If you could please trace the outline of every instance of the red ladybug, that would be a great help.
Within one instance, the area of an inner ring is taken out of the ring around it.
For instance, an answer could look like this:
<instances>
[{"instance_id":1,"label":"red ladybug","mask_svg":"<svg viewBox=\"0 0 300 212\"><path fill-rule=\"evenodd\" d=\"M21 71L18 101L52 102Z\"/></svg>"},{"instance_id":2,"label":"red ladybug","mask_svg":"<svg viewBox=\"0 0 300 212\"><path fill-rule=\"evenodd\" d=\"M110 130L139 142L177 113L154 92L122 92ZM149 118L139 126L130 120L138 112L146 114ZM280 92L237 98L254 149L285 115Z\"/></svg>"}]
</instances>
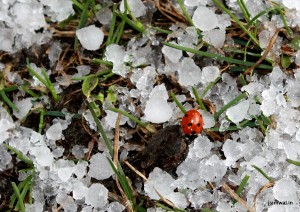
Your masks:
<instances>
[{"instance_id":1,"label":"red ladybug","mask_svg":"<svg viewBox=\"0 0 300 212\"><path fill-rule=\"evenodd\" d=\"M196 110L188 110L182 119L182 124L181 122L182 129L185 135L194 135L199 134L202 132L204 124L203 123L203 119L201 114Z\"/></svg>"}]
</instances>

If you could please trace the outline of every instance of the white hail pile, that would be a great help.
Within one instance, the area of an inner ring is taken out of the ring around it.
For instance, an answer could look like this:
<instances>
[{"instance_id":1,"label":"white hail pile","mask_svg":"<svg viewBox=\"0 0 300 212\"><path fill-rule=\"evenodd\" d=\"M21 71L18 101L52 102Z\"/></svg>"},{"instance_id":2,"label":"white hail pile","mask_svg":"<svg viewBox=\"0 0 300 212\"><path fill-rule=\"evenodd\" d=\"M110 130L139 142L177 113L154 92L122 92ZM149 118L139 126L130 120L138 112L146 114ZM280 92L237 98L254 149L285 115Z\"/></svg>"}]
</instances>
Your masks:
<instances>
[{"instance_id":1,"label":"white hail pile","mask_svg":"<svg viewBox=\"0 0 300 212\"><path fill-rule=\"evenodd\" d=\"M119 108L132 114L146 122L176 124L182 115L175 103L169 101L165 84L154 86L157 74L165 74L176 78L181 86L191 92L191 86L195 86L199 93L218 77L222 79L206 95L204 99L210 100L218 110L242 92L246 92L248 97L226 111L219 119L222 130L226 130L231 122L238 124L242 121L261 114L275 117L277 124L276 128L270 128L265 137L258 129L247 127L232 133L230 138L223 142L211 142L205 134L199 135L190 146L187 158L177 169L178 178L174 179L171 175L157 167L151 172L142 192L152 199L160 199L154 188L180 208L185 208L190 205L195 211L207 203L214 205L217 211L247 211L240 203L233 204L229 195L219 190L223 182L232 185L239 185L244 176L250 176L244 192L248 204L252 206L255 194L269 181L251 166L257 165L275 180L275 185L261 193L256 202L256 211L300 211L300 179L300 168L288 163L285 159L300 160L300 69L295 69L293 76L287 75L278 67L274 67L272 73L265 76L254 75L251 82L239 89L235 80L228 73L221 73L216 63L208 59L204 61L205 66L199 67L192 58L184 56L181 51L165 46L158 53L157 49L159 42L151 30L139 39L133 38L126 47L113 44L106 48L105 59L113 63L113 73L125 77L131 72L130 80L135 86L134 90L123 87L117 88ZM106 159L109 155L107 149L100 147L101 153L94 154L88 162L81 160L77 163L63 158L64 148L56 145L56 141L64 138L64 131L72 123L72 115L64 110L65 118L56 118L42 135L28 128L22 127L19 123L38 103L29 98L19 98L24 94L20 92L15 96L13 101L20 111L12 113L18 121L14 122L11 116L1 104L0 109L0 171L4 171L13 167L12 156L2 144L8 144L25 154L33 161L36 171L32 205L26 204L26 211L42 211L46 203L54 207L61 205L65 211L75 211L80 207L82 211L121 211L126 208L119 203L108 201L108 189L100 183L92 183L93 179L100 180L107 179L114 175L112 170ZM2 0L0 4L0 50L12 53L36 44L40 45L49 41L53 32L45 21L45 15L55 22L64 20L74 13L71 0L54 0L50 1L40 0L19 1L15 0L8 1ZM169 38L177 38L176 44L192 48L196 47L198 39L196 27L203 31L203 40L209 43L216 48L222 48L225 42L230 46L231 40L225 40L225 28L231 25L228 14L216 14L216 8L211 1L203 0L192 1L186 0L185 5L193 20L195 27L182 28L174 25ZM89 26L75 32L83 47L88 50L97 50L103 42L103 30L94 26ZM270 22L265 15L259 18L266 29L259 34L259 41L262 47L266 46L276 29L284 26L279 15L274 15ZM300 6L298 2L290 0L281 2L286 11L287 24L292 27L300 25ZM75 82L69 79L90 74L89 66L77 66L78 73L71 76L59 77L53 82L58 93L62 91L63 87ZM128 5L136 17L142 17L154 8L144 5L141 0L128 0ZM252 17L271 6L263 1L253 1L247 0L246 4ZM111 138L117 115L107 110L107 116L100 120ZM60 43L54 42L50 49L49 58L51 65L56 64L59 54L62 50ZM103 8L103 13L108 15L97 14L97 18L105 28L109 25L112 14L110 10ZM76 145L72 149L72 153L76 159L83 159L88 147ZM214 127L215 122L212 114L202 111L206 128ZM24 82L17 73L9 73L8 78L12 82L20 86ZM236 0L227 0L227 4L237 16L241 15ZM270 53L270 57L280 55L280 38ZM293 205L268 205L276 200L293 202ZM83 115L95 130L95 124L89 112ZM127 123L134 128L135 123L123 117L120 125ZM146 115L141 118L136 112L135 105ZM299 66L300 50L293 59ZM121 143L125 145L130 136L121 137ZM186 97L178 94L179 101L184 102ZM207 189L207 182L213 183L214 188ZM185 103L186 110L192 108L191 104ZM129 69L147 64L145 68ZM221 148L226 160L217 150ZM20 174L19 180L23 180L27 177ZM33 68L38 72L40 68L32 64ZM48 104L49 100L46 96L43 103ZM4 63L0 65L0 70L4 71ZM106 101L104 110L110 105ZM35 78L35 85L41 83ZM106 0L108 6L113 1ZM120 9L124 10L123 1ZM257 105L257 99L262 103Z\"/></svg>"}]
</instances>

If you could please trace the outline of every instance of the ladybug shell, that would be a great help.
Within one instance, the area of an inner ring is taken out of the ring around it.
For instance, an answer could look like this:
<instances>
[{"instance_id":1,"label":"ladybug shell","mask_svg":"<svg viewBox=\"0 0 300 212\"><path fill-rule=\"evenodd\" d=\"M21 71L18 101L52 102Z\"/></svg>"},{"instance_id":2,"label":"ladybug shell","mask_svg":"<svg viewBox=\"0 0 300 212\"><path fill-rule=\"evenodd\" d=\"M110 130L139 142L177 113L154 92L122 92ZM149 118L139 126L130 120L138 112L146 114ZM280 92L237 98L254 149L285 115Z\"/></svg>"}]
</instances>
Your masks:
<instances>
[{"instance_id":1,"label":"ladybug shell","mask_svg":"<svg viewBox=\"0 0 300 212\"><path fill-rule=\"evenodd\" d=\"M188 110L184 116L183 115L181 126L182 126L182 130L185 135L194 135L199 134L202 132L204 124L203 123L203 119L201 114L196 110Z\"/></svg>"}]
</instances>

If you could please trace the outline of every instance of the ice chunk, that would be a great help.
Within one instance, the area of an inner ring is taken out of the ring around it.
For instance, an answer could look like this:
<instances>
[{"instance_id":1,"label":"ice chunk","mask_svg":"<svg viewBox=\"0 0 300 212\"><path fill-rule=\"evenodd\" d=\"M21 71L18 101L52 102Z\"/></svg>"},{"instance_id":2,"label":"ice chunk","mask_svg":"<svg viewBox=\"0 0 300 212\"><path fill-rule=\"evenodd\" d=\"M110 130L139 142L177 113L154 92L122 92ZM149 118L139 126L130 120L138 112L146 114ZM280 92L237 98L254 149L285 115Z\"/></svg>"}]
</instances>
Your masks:
<instances>
[{"instance_id":1,"label":"ice chunk","mask_svg":"<svg viewBox=\"0 0 300 212\"><path fill-rule=\"evenodd\" d=\"M34 212L43 211L44 203L43 203L36 201L36 198L35 201L31 204L25 204L25 211L28 212Z\"/></svg>"},{"instance_id":2,"label":"ice chunk","mask_svg":"<svg viewBox=\"0 0 300 212\"><path fill-rule=\"evenodd\" d=\"M18 109L18 111L14 110L13 112L14 116L18 118L18 119L22 119L27 115L30 110L32 106L32 101L31 103L32 98L25 98L27 99L23 99L19 101L17 99L14 103L15 105Z\"/></svg>"},{"instance_id":3,"label":"ice chunk","mask_svg":"<svg viewBox=\"0 0 300 212\"><path fill-rule=\"evenodd\" d=\"M300 51L299 49L296 53L295 58L295 62L299 67L300 63ZM1 38L1 33L0 36ZM0 46L0 48L1 48L1 47Z\"/></svg>"},{"instance_id":4,"label":"ice chunk","mask_svg":"<svg viewBox=\"0 0 300 212\"><path fill-rule=\"evenodd\" d=\"M115 128L116 122L118 115L118 113L108 110L105 111L107 114L105 118L106 123L112 128ZM122 115L121 118L119 125L124 125L128 119L129 118Z\"/></svg>"},{"instance_id":5,"label":"ice chunk","mask_svg":"<svg viewBox=\"0 0 300 212\"><path fill-rule=\"evenodd\" d=\"M199 173L199 176L206 181L215 182L216 182L222 179L224 176L226 172L227 168L224 161L219 159L220 158L216 155L212 155L211 157L201 163L198 169Z\"/></svg>"},{"instance_id":6,"label":"ice chunk","mask_svg":"<svg viewBox=\"0 0 300 212\"><path fill-rule=\"evenodd\" d=\"M96 16L99 22L104 25L108 25L110 23L113 16L113 14L110 8L109 7L105 7L101 9L97 12Z\"/></svg>"},{"instance_id":7,"label":"ice chunk","mask_svg":"<svg viewBox=\"0 0 300 212\"><path fill-rule=\"evenodd\" d=\"M280 85L283 81L285 78L285 76L281 69L277 66L275 67L274 67L270 75L270 80L272 85L273 84L275 86Z\"/></svg>"},{"instance_id":8,"label":"ice chunk","mask_svg":"<svg viewBox=\"0 0 300 212\"><path fill-rule=\"evenodd\" d=\"M262 30L259 34L259 43L261 47L262 48L266 48L268 45L270 41L271 37L271 32L267 30Z\"/></svg>"},{"instance_id":9,"label":"ice chunk","mask_svg":"<svg viewBox=\"0 0 300 212\"><path fill-rule=\"evenodd\" d=\"M198 43L198 36L197 29L193 26L191 27L189 27L185 28L185 33L184 33L178 37L178 44L182 46L193 48L197 48L196 47ZM195 54L188 52L186 53L190 56L192 56Z\"/></svg>"},{"instance_id":10,"label":"ice chunk","mask_svg":"<svg viewBox=\"0 0 300 212\"><path fill-rule=\"evenodd\" d=\"M211 152L210 152L214 145L210 142L208 138L201 135L199 135L194 141L191 145L190 148L188 155L188 157L194 160L198 160L203 158L211 154Z\"/></svg>"},{"instance_id":11,"label":"ice chunk","mask_svg":"<svg viewBox=\"0 0 300 212\"><path fill-rule=\"evenodd\" d=\"M195 26L196 27L203 31L208 31L213 29L218 26L217 25L218 23L216 14L213 11L208 8L203 6L199 6L195 11L193 15L192 20Z\"/></svg>"},{"instance_id":12,"label":"ice chunk","mask_svg":"<svg viewBox=\"0 0 300 212\"><path fill-rule=\"evenodd\" d=\"M199 190L192 194L192 195L189 199L189 200L194 208L199 209L201 208L203 204L211 202L213 202L214 196L207 190L201 191L203 190Z\"/></svg>"},{"instance_id":13,"label":"ice chunk","mask_svg":"<svg viewBox=\"0 0 300 212\"><path fill-rule=\"evenodd\" d=\"M295 81L294 83L293 81L287 89L287 95L289 98L289 100L292 106L295 107L299 107L300 105L300 86L299 81Z\"/></svg>"},{"instance_id":14,"label":"ice chunk","mask_svg":"<svg viewBox=\"0 0 300 212\"><path fill-rule=\"evenodd\" d=\"M60 22L66 19L70 16L74 14L74 12L72 2L71 0L63 0L65 1L57 0L50 0L52 1L45 0L41 0L41 1L45 6L45 11L48 16L50 16L52 21L55 22Z\"/></svg>"},{"instance_id":15,"label":"ice chunk","mask_svg":"<svg viewBox=\"0 0 300 212\"><path fill-rule=\"evenodd\" d=\"M153 123L162 123L168 121L171 117L173 112L170 106L167 101L168 97L167 91L165 86L166 85L163 84L155 86L155 87L150 94L150 97L146 104L145 111L144 110L145 116L145 120L149 121Z\"/></svg>"},{"instance_id":16,"label":"ice chunk","mask_svg":"<svg viewBox=\"0 0 300 212\"><path fill-rule=\"evenodd\" d=\"M271 89L264 90L262 93L263 100L261 104L260 108L264 114L264 115L269 116L275 113L276 109L277 109L277 105L275 99L275 98L277 94L276 90L273 88L269 88Z\"/></svg>"},{"instance_id":17,"label":"ice chunk","mask_svg":"<svg viewBox=\"0 0 300 212\"><path fill-rule=\"evenodd\" d=\"M89 74L90 72L91 67L86 65L80 65L76 67L76 68L78 72L79 73L77 73L72 76L73 78L85 76Z\"/></svg>"},{"instance_id":18,"label":"ice chunk","mask_svg":"<svg viewBox=\"0 0 300 212\"><path fill-rule=\"evenodd\" d=\"M90 160L89 172L88 173L89 176L99 180L107 179L108 178L112 175L114 174L114 173L108 161L108 160L107 156L103 153L98 153L94 155L93 155Z\"/></svg>"},{"instance_id":19,"label":"ice chunk","mask_svg":"<svg viewBox=\"0 0 300 212\"><path fill-rule=\"evenodd\" d=\"M69 180L73 173L74 167L64 167L60 168L57 170L58 174L58 176L63 182L67 182Z\"/></svg>"},{"instance_id":20,"label":"ice chunk","mask_svg":"<svg viewBox=\"0 0 300 212\"><path fill-rule=\"evenodd\" d=\"M63 129L61 123L58 122L58 123L52 125L46 132L47 139L56 141L57 140L63 139L62 138L62 131Z\"/></svg>"},{"instance_id":21,"label":"ice chunk","mask_svg":"<svg viewBox=\"0 0 300 212\"><path fill-rule=\"evenodd\" d=\"M204 32L203 33L203 41L205 41L210 44L216 48L222 48L224 44L225 40L225 30L223 29L214 29Z\"/></svg>"},{"instance_id":22,"label":"ice chunk","mask_svg":"<svg viewBox=\"0 0 300 212\"><path fill-rule=\"evenodd\" d=\"M204 125L203 127L206 129L213 127L215 125L215 121L214 116L210 113L206 111L201 110L200 114L201 113L202 114Z\"/></svg>"},{"instance_id":23,"label":"ice chunk","mask_svg":"<svg viewBox=\"0 0 300 212\"><path fill-rule=\"evenodd\" d=\"M111 202L108 207L107 210L107 212L121 212L125 210L125 205L124 207L121 203L117 202Z\"/></svg>"},{"instance_id":24,"label":"ice chunk","mask_svg":"<svg viewBox=\"0 0 300 212\"><path fill-rule=\"evenodd\" d=\"M15 124L9 120L5 118L4 118L0 120L0 133L2 136L2 133L7 131L8 130L15 128Z\"/></svg>"},{"instance_id":25,"label":"ice chunk","mask_svg":"<svg viewBox=\"0 0 300 212\"><path fill-rule=\"evenodd\" d=\"M163 46L162 51L165 57L166 57L173 63L178 63L183 54L182 55L182 50L180 50L167 46Z\"/></svg>"},{"instance_id":26,"label":"ice chunk","mask_svg":"<svg viewBox=\"0 0 300 212\"><path fill-rule=\"evenodd\" d=\"M82 162L77 162L79 163L75 165L74 169L74 173L77 177L77 179L81 179L86 175L88 163L85 161L80 161Z\"/></svg>"},{"instance_id":27,"label":"ice chunk","mask_svg":"<svg viewBox=\"0 0 300 212\"><path fill-rule=\"evenodd\" d=\"M23 136L21 136L21 138L10 139L9 141L9 145L15 148L20 151L25 155L27 154L31 147L31 145L30 141L27 137ZM2 132L1 135L2 137Z\"/></svg>"},{"instance_id":28,"label":"ice chunk","mask_svg":"<svg viewBox=\"0 0 300 212\"><path fill-rule=\"evenodd\" d=\"M126 55L126 53L124 49L120 46L115 44L112 44L106 47L105 57L106 55L106 60L111 62L113 63L113 67L112 72L116 74L120 75L124 77L127 73L128 69L129 68L125 66L124 61L125 63L124 59Z\"/></svg>"},{"instance_id":29,"label":"ice chunk","mask_svg":"<svg viewBox=\"0 0 300 212\"><path fill-rule=\"evenodd\" d=\"M276 182L273 188L274 197L279 201L287 201L298 202L299 200L297 197L298 189L299 191L299 186L294 180L286 178L284 178L277 181Z\"/></svg>"},{"instance_id":30,"label":"ice chunk","mask_svg":"<svg viewBox=\"0 0 300 212\"><path fill-rule=\"evenodd\" d=\"M74 145L72 148L72 153L75 157L77 159L84 159L82 158L86 155L84 154L89 150L82 145Z\"/></svg>"},{"instance_id":31,"label":"ice chunk","mask_svg":"<svg viewBox=\"0 0 300 212\"><path fill-rule=\"evenodd\" d=\"M140 17L145 15L146 13L146 8L142 1L140 0L127 0L127 3L131 12L133 13L135 17ZM120 11L123 12L124 12L124 0L122 0L121 4L120 5Z\"/></svg>"},{"instance_id":32,"label":"ice chunk","mask_svg":"<svg viewBox=\"0 0 300 212\"><path fill-rule=\"evenodd\" d=\"M42 166L51 166L54 159L53 158L53 154L51 153L49 148L42 146L38 146L40 147L34 147L30 149L30 152L35 156L36 162Z\"/></svg>"},{"instance_id":33,"label":"ice chunk","mask_svg":"<svg viewBox=\"0 0 300 212\"><path fill-rule=\"evenodd\" d=\"M201 2L201 5L206 5L207 1L199 0L185 0L184 3L186 6L191 7L198 6Z\"/></svg>"},{"instance_id":34,"label":"ice chunk","mask_svg":"<svg viewBox=\"0 0 300 212\"><path fill-rule=\"evenodd\" d=\"M226 114L231 121L237 124L243 120L248 118L248 117L247 113L250 105L249 100L246 100L242 101L236 105L230 108L226 111Z\"/></svg>"},{"instance_id":35,"label":"ice chunk","mask_svg":"<svg viewBox=\"0 0 300 212\"><path fill-rule=\"evenodd\" d=\"M171 193L175 192L174 191L174 188L171 187L171 184L175 181L172 177L171 175L157 167L149 174L148 181L146 181L144 185L144 189L146 193L151 199L158 200L160 199L159 195L156 193L158 192L163 196L165 197Z\"/></svg>"},{"instance_id":36,"label":"ice chunk","mask_svg":"<svg viewBox=\"0 0 300 212\"><path fill-rule=\"evenodd\" d=\"M154 83L155 83L155 79L156 75L155 68L151 66L147 66L149 67L144 68L143 72L141 73L140 70L134 73L140 72L141 74L141 75L139 79L137 80L136 85L137 89L141 90L142 91L147 92L149 94L148 92L150 92L152 88Z\"/></svg>"},{"instance_id":37,"label":"ice chunk","mask_svg":"<svg viewBox=\"0 0 300 212\"><path fill-rule=\"evenodd\" d=\"M62 51L62 48L60 42L56 41L57 42L54 42L51 46L49 50L49 55L48 55L50 62L50 66L53 67L56 63L57 62Z\"/></svg>"},{"instance_id":38,"label":"ice chunk","mask_svg":"<svg viewBox=\"0 0 300 212\"><path fill-rule=\"evenodd\" d=\"M16 3L14 5L10 11L12 14L17 25L24 26L25 26L31 31L33 31L47 26L43 12L43 7L41 4L37 3Z\"/></svg>"},{"instance_id":39,"label":"ice chunk","mask_svg":"<svg viewBox=\"0 0 300 212\"><path fill-rule=\"evenodd\" d=\"M287 7L287 8L292 9L297 9L295 10L300 11L300 3L298 1L290 0L286 0L281 3Z\"/></svg>"},{"instance_id":40,"label":"ice chunk","mask_svg":"<svg viewBox=\"0 0 300 212\"><path fill-rule=\"evenodd\" d=\"M233 164L239 159L243 156L243 147L242 149L243 144L231 140L227 140L225 141L223 146L222 149L226 158L226 165L231 166Z\"/></svg>"},{"instance_id":41,"label":"ice chunk","mask_svg":"<svg viewBox=\"0 0 300 212\"><path fill-rule=\"evenodd\" d=\"M11 162L12 158L10 154L9 154L7 150L4 146L0 145L0 171L4 171L7 165Z\"/></svg>"},{"instance_id":42,"label":"ice chunk","mask_svg":"<svg viewBox=\"0 0 300 212\"><path fill-rule=\"evenodd\" d=\"M95 26L96 25L90 25L90 26L79 29L76 31L76 35L78 38L83 47L88 50L95 50L99 49L103 41L104 35L103 31Z\"/></svg>"},{"instance_id":43,"label":"ice chunk","mask_svg":"<svg viewBox=\"0 0 300 212\"><path fill-rule=\"evenodd\" d=\"M78 181L73 184L73 189L74 187L72 194L73 192L73 197L75 200L79 200L85 198L87 196L88 192L88 188L81 182Z\"/></svg>"},{"instance_id":44,"label":"ice chunk","mask_svg":"<svg viewBox=\"0 0 300 212\"><path fill-rule=\"evenodd\" d=\"M69 212L77 211L77 204L75 204L74 199L70 196L68 195L64 192L59 192L57 196L56 195L56 199L57 203L61 205L64 209L64 211Z\"/></svg>"},{"instance_id":45,"label":"ice chunk","mask_svg":"<svg viewBox=\"0 0 300 212\"><path fill-rule=\"evenodd\" d=\"M178 70L179 79L179 83L184 86L192 86L197 84L201 82L201 70L195 63L193 59L189 58L184 58L182 61L180 66Z\"/></svg>"},{"instance_id":46,"label":"ice chunk","mask_svg":"<svg viewBox=\"0 0 300 212\"><path fill-rule=\"evenodd\" d=\"M208 83L212 82L219 77L220 77L220 71L218 67L216 66L207 66L202 69L202 83L205 84L203 83Z\"/></svg>"},{"instance_id":47,"label":"ice chunk","mask_svg":"<svg viewBox=\"0 0 300 212\"><path fill-rule=\"evenodd\" d=\"M187 204L187 199L185 198L184 194L177 192L173 192L169 194L165 197L169 200L178 208L183 208L183 209L187 207L188 203Z\"/></svg>"},{"instance_id":48,"label":"ice chunk","mask_svg":"<svg viewBox=\"0 0 300 212\"><path fill-rule=\"evenodd\" d=\"M287 158L292 159L290 160L295 160L299 159L297 157L300 152L299 149L300 151L300 144L298 143L293 143L289 141L286 141L283 143L285 152L287 156Z\"/></svg>"},{"instance_id":49,"label":"ice chunk","mask_svg":"<svg viewBox=\"0 0 300 212\"><path fill-rule=\"evenodd\" d=\"M262 90L263 92L264 87L261 83L255 82L250 82L250 83L246 85L241 88L242 91L246 91L248 94L256 96L254 95L257 95L261 94Z\"/></svg>"},{"instance_id":50,"label":"ice chunk","mask_svg":"<svg viewBox=\"0 0 300 212\"><path fill-rule=\"evenodd\" d=\"M108 201L107 199L108 197L108 191L102 184L98 183L93 183L95 184L92 184L88 190L88 191L87 195L85 199L85 203L88 205L90 205L96 208L100 208L106 205Z\"/></svg>"},{"instance_id":51,"label":"ice chunk","mask_svg":"<svg viewBox=\"0 0 300 212\"><path fill-rule=\"evenodd\" d=\"M14 39L14 31L12 29L0 28L1 29L0 32L0 41L1 39L0 46L0 50L6 51L7 52L11 52L13 51Z\"/></svg>"}]
</instances>

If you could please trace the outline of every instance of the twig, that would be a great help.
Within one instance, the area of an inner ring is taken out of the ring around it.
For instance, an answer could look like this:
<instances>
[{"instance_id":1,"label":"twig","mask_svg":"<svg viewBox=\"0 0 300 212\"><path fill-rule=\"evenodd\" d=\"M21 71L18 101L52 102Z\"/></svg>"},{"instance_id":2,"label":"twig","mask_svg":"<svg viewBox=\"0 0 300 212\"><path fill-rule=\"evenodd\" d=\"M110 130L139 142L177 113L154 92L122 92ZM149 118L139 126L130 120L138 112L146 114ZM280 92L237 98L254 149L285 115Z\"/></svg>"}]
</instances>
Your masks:
<instances>
[{"instance_id":1,"label":"twig","mask_svg":"<svg viewBox=\"0 0 300 212\"><path fill-rule=\"evenodd\" d=\"M256 200L259 194L260 194L265 190L269 188L274 186L275 184L275 182L268 182L268 183L261 187L257 193L255 194L253 202L253 208L256 208Z\"/></svg>"},{"instance_id":2,"label":"twig","mask_svg":"<svg viewBox=\"0 0 300 212\"><path fill-rule=\"evenodd\" d=\"M147 181L147 178L144 176L146 175L144 175L134 167L127 161L124 161L124 165L125 164L134 172L139 176L145 181Z\"/></svg>"},{"instance_id":3,"label":"twig","mask_svg":"<svg viewBox=\"0 0 300 212\"><path fill-rule=\"evenodd\" d=\"M113 148L113 161L116 167L117 167L118 163L118 148L119 142L120 126L121 114L119 111L118 114L115 127L114 143ZM130 202L127 197L121 186L119 181L117 177L115 179L117 187L121 194L123 199L123 202L125 206L129 212L133 212L133 209L130 203L128 202Z\"/></svg>"},{"instance_id":4,"label":"twig","mask_svg":"<svg viewBox=\"0 0 300 212\"><path fill-rule=\"evenodd\" d=\"M144 175L134 167L127 161L124 161L125 164L134 172L139 176L146 182L148 179L144 176L146 175ZM158 192L154 186L153 187L154 189L157 194L163 202L164 202L168 205L174 208L176 208L176 206L169 200L164 197Z\"/></svg>"},{"instance_id":5,"label":"twig","mask_svg":"<svg viewBox=\"0 0 300 212\"><path fill-rule=\"evenodd\" d=\"M252 66L247 69L243 74L245 75L250 74L251 77L252 75L254 70L266 57L272 48L274 44L275 43L278 36L278 34L281 30L279 29L278 28L272 37L268 45L263 54L257 62Z\"/></svg>"},{"instance_id":6,"label":"twig","mask_svg":"<svg viewBox=\"0 0 300 212\"><path fill-rule=\"evenodd\" d=\"M118 161L118 154L119 138L120 129L119 125L121 118L121 114L119 111L117 118L115 128L114 142L113 151L114 149L113 154L113 161L117 167Z\"/></svg>"},{"instance_id":7,"label":"twig","mask_svg":"<svg viewBox=\"0 0 300 212\"><path fill-rule=\"evenodd\" d=\"M238 196L226 183L223 183L222 187L223 187L226 192L237 201L245 208L249 211L251 212L255 212L255 209L251 208L247 203L247 202Z\"/></svg>"}]
</instances>

